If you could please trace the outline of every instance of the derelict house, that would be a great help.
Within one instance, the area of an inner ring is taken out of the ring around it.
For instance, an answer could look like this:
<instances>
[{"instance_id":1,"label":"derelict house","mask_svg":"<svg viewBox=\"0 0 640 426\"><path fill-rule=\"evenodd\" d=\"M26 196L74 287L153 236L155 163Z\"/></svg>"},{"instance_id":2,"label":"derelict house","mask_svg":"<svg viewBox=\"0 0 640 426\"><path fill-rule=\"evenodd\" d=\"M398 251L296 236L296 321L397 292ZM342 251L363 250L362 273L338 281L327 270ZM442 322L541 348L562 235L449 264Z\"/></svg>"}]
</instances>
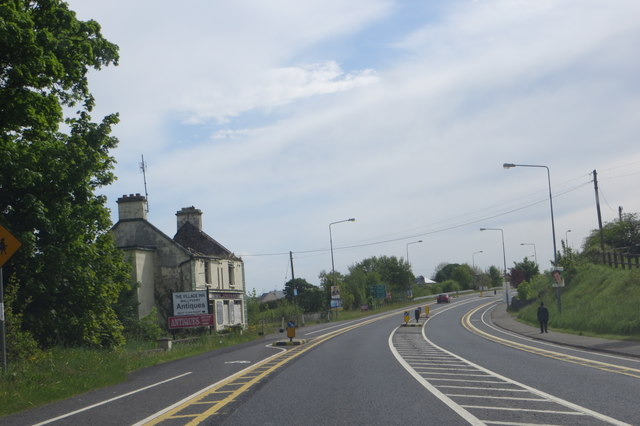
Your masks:
<instances>
[{"instance_id":1,"label":"derelict house","mask_svg":"<svg viewBox=\"0 0 640 426\"><path fill-rule=\"evenodd\" d=\"M167 328L167 318L171 316L172 302L172 292L179 292L209 289L209 302L212 307L216 331L235 325L247 326L246 316L244 267L243 260L202 231L202 211L193 207L186 207L177 212L177 234L171 239L147 220L147 199L138 193L118 198L118 222L113 226L112 231L118 248L122 249L133 266L133 281L139 284L137 295L139 303L138 313L140 318L147 316L156 307L163 327Z\"/></svg>"}]
</instances>

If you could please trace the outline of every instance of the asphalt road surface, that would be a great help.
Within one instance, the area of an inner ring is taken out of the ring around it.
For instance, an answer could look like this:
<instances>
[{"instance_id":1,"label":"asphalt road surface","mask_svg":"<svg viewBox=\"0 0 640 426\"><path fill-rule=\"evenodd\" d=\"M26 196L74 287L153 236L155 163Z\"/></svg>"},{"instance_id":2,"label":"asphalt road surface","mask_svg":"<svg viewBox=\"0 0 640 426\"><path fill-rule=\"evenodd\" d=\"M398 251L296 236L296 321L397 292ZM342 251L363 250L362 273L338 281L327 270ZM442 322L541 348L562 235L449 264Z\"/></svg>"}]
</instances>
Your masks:
<instances>
[{"instance_id":1,"label":"asphalt road surface","mask_svg":"<svg viewBox=\"0 0 640 426\"><path fill-rule=\"evenodd\" d=\"M499 298L475 296L456 298L452 304L430 305L430 318L422 317L417 326L410 310L410 326L403 326L403 311L377 315L367 319L300 328L296 335L307 342L298 346L272 347L269 338L142 370L133 374L127 382L1 419L0 424L14 425L37 424L117 425L150 424L173 425L196 424L257 425L393 425L538 424L573 425L640 424L640 360L561 347L504 332L491 324L490 313Z\"/></svg>"}]
</instances>

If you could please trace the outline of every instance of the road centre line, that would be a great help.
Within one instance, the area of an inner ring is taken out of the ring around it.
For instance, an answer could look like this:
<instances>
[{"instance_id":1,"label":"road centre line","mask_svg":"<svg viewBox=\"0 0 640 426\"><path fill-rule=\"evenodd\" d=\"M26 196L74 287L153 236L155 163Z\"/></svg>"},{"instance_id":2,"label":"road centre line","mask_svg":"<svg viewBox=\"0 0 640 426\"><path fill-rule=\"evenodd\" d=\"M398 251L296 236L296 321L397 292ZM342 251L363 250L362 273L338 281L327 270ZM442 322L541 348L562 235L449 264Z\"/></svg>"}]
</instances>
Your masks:
<instances>
[{"instance_id":1,"label":"road centre line","mask_svg":"<svg viewBox=\"0 0 640 426\"><path fill-rule=\"evenodd\" d=\"M151 425L177 418L190 419L187 424L196 425L217 414L223 407L236 400L238 396L246 391L261 380L285 364L328 340L355 329L398 314L394 311L389 313L356 323L335 331L329 332L315 338L304 346L297 346L293 349L286 350L270 357L216 383L211 385L140 421L132 426ZM230 391L226 397L219 401L200 401L207 396L216 393L216 390L231 383L245 375L249 374L262 367L274 358L284 356L288 351L292 355L281 360L263 372L242 383L237 389ZM213 405L208 409L199 413L184 415L178 415L177 413L192 405L204 405L206 404Z\"/></svg>"},{"instance_id":2,"label":"road centre line","mask_svg":"<svg viewBox=\"0 0 640 426\"><path fill-rule=\"evenodd\" d=\"M375 315L368 317L367 321L381 319L386 318L395 314L409 310L413 310L418 306L422 306L425 304L419 304L403 308L397 309L388 313L383 313ZM350 321L344 323L338 324L318 330L306 333L303 335L307 336L333 329L342 327L346 325L357 323L361 320L358 319ZM436 304L434 302L429 305Z\"/></svg>"},{"instance_id":3,"label":"road centre line","mask_svg":"<svg viewBox=\"0 0 640 426\"><path fill-rule=\"evenodd\" d=\"M32 426L38 426L43 425L57 421L71 416L94 408L129 396L177 379L193 373L191 372L187 372L182 374L135 390L100 402L65 414L54 418L49 419L43 422L38 423Z\"/></svg>"},{"instance_id":4,"label":"road centre line","mask_svg":"<svg viewBox=\"0 0 640 426\"><path fill-rule=\"evenodd\" d=\"M512 348L558 360L601 370L620 374L636 378L640 378L640 369L628 367L623 367L600 361L592 360L550 350L527 345L502 338L490 334L479 329L472 324L470 320L471 316L481 309L485 308L492 303L488 303L477 307L466 313L461 320L462 326L471 332L486 339Z\"/></svg>"}]
</instances>

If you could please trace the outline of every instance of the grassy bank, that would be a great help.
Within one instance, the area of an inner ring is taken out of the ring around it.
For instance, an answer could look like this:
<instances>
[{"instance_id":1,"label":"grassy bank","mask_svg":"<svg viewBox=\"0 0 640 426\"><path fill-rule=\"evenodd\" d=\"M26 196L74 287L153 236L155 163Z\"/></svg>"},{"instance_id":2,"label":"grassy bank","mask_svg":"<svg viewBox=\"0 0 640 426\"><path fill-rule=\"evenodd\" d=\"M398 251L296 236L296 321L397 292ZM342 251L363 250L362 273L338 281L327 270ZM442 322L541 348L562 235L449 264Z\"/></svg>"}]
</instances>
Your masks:
<instances>
[{"instance_id":1,"label":"grassy bank","mask_svg":"<svg viewBox=\"0 0 640 426\"><path fill-rule=\"evenodd\" d=\"M550 312L549 326L555 329L568 331L573 333L633 340L640 340L640 270L621 270L595 265L585 265L565 288L561 291L561 312L558 311L555 289L549 289L542 298ZM522 309L518 313L518 318L530 324L537 324L536 311L539 304L535 303Z\"/></svg>"}]
</instances>

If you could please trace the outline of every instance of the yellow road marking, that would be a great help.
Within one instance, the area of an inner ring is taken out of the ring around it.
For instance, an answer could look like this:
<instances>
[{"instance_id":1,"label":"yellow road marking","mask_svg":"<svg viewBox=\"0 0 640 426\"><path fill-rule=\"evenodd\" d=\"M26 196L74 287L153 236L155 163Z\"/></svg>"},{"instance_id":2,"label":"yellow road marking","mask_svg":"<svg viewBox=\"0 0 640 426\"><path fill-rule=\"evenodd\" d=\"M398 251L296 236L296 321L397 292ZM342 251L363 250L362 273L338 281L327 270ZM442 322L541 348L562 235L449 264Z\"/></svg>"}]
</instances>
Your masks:
<instances>
[{"instance_id":1,"label":"yellow road marking","mask_svg":"<svg viewBox=\"0 0 640 426\"><path fill-rule=\"evenodd\" d=\"M237 377L232 376L227 380L222 381L216 386L206 390L144 424L147 425L155 425L171 419L192 419L185 425L196 425L216 414L227 405L232 402L258 382L285 364L322 343L337 336L352 330L389 317L397 315L397 311L374 318L319 336L304 346L297 346L276 356L256 364ZM189 406L211 405L211 407L203 412L191 414L178 414ZM216 394L225 394L229 395L219 401L202 401L206 397ZM231 386L240 385L236 390L220 390L226 386ZM256 370L266 368L261 372L256 375ZM245 381L250 374L250 380Z\"/></svg>"},{"instance_id":2,"label":"yellow road marking","mask_svg":"<svg viewBox=\"0 0 640 426\"><path fill-rule=\"evenodd\" d=\"M479 306L469 311L462 317L461 322L464 328L488 340L496 342L506 346L527 352L571 363L598 369L604 371L616 373L636 378L640 378L640 370L629 367L624 367L609 363L582 358L545 349L535 347L494 336L479 329L472 324L470 319L473 314L494 302L490 302Z\"/></svg>"}]
</instances>

